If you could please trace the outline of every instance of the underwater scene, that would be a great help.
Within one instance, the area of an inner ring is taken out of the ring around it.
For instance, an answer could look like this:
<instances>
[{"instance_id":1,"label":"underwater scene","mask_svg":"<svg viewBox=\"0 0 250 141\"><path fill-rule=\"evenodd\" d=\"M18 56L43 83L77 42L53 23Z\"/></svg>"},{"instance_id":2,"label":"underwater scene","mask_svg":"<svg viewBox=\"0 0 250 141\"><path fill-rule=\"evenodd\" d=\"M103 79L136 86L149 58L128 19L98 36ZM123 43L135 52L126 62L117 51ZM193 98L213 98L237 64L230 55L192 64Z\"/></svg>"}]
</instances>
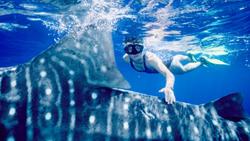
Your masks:
<instances>
[{"instance_id":1,"label":"underwater scene","mask_svg":"<svg viewBox=\"0 0 250 141\"><path fill-rule=\"evenodd\" d=\"M0 141L31 140L39 140L43 141L60 140L76 141L81 140L159 140L198 141L203 140L212 141L217 140L224 141L239 140L246 141L250 139L250 1L246 0L12 0L0 0Z\"/></svg>"}]
</instances>

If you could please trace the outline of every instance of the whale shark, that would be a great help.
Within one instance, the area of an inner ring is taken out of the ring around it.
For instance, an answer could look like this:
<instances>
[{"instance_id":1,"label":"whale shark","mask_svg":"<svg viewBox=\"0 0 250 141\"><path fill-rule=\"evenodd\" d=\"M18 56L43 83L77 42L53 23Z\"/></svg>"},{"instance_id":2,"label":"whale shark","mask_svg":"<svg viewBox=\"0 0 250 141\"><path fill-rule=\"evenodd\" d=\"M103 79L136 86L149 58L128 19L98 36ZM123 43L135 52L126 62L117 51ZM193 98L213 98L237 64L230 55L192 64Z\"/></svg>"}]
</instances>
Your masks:
<instances>
[{"instance_id":1,"label":"whale shark","mask_svg":"<svg viewBox=\"0 0 250 141\"><path fill-rule=\"evenodd\" d=\"M225 141L238 140L250 140L250 121L242 106L242 96L238 93L234 93L217 100L205 104L197 105L181 102L177 102L171 105L166 104L162 98L147 95L127 90L131 87L116 67L113 50L111 33L100 31L93 26L89 26L82 34L81 39L68 35L39 55L33 58L30 62L12 67L0 69L0 140L6 140L10 141L15 140L39 140L45 141L56 140L66 140L70 141L87 140L196 140L206 140L210 141L219 140Z\"/></svg>"}]
</instances>

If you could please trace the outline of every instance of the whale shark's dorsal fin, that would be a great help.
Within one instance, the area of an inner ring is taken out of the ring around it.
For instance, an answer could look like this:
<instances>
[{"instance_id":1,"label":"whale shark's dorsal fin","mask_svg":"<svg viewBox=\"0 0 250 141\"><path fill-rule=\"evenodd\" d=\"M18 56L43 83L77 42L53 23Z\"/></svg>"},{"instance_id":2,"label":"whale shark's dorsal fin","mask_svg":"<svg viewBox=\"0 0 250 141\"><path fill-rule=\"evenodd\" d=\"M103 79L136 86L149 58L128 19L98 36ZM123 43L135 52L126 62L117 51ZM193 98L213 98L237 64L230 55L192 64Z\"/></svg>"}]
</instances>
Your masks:
<instances>
[{"instance_id":1,"label":"whale shark's dorsal fin","mask_svg":"<svg viewBox=\"0 0 250 141\"><path fill-rule=\"evenodd\" d=\"M245 113L242 105L243 99L241 95L242 94L236 93L232 93L217 100L213 102L213 105L216 110L218 114L219 115L224 118L233 121L239 121L243 119L245 119L246 115Z\"/></svg>"}]
</instances>

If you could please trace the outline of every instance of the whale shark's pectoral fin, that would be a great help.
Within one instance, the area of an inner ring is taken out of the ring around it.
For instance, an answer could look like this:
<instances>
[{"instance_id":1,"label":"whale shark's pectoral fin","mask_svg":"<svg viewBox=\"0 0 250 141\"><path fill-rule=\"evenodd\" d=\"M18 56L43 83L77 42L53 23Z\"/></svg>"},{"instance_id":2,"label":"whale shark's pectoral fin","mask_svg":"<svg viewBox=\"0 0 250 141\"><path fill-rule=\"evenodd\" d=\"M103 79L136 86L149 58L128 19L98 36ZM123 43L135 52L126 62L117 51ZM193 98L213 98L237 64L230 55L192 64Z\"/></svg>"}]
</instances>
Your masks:
<instances>
[{"instance_id":1,"label":"whale shark's pectoral fin","mask_svg":"<svg viewBox=\"0 0 250 141\"><path fill-rule=\"evenodd\" d=\"M232 93L215 101L214 103L213 101L213 105L216 110L218 114L219 115L224 118L233 121L239 121L243 119L245 119L246 115L243 108L242 104L243 100L242 96L238 93Z\"/></svg>"}]
</instances>

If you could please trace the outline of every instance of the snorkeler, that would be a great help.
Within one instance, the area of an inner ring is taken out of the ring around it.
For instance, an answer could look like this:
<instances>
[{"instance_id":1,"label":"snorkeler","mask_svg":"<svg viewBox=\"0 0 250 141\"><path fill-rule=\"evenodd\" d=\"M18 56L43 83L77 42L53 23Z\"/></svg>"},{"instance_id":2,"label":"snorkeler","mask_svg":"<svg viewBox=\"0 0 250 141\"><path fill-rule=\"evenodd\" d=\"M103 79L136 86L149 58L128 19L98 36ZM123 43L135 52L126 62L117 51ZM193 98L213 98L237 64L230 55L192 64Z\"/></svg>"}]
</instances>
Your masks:
<instances>
[{"instance_id":1,"label":"snorkeler","mask_svg":"<svg viewBox=\"0 0 250 141\"><path fill-rule=\"evenodd\" d=\"M126 39L124 44L124 48L125 54L122 58L126 61L124 62L130 63L131 67L135 70L139 72L154 73L160 73L166 78L166 82L165 87L159 90L159 92L164 92L165 96L165 101L169 104L175 103L176 99L174 93L174 88L175 78L174 74L182 74L193 70L197 68L203 64L205 65L210 63L208 58L204 56L200 57L198 61L194 59L193 59L192 55L188 54L189 55L175 55L165 60L160 59L157 55L153 53L148 51L143 51L144 47L141 40L135 39L136 38L132 38L130 39ZM181 63L184 61L188 63L185 64Z\"/></svg>"}]
</instances>

